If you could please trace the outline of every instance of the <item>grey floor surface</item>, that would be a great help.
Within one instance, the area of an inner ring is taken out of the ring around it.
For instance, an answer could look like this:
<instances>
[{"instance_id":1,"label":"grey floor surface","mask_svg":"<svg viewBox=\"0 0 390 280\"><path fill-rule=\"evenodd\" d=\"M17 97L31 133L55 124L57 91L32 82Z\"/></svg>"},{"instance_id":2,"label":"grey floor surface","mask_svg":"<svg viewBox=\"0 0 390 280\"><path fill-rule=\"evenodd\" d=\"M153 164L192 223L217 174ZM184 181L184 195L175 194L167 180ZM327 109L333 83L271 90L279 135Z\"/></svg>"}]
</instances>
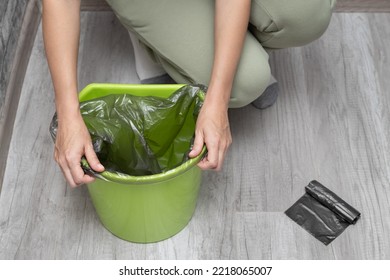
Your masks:
<instances>
[{"instance_id":1,"label":"grey floor surface","mask_svg":"<svg viewBox=\"0 0 390 280\"><path fill-rule=\"evenodd\" d=\"M189 225L173 238L154 244L134 244L118 239L107 231L99 221L85 187L70 190L53 158L53 144L48 132L49 123L54 112L53 90L45 58L41 32L38 32L24 83L12 137L0 199L0 259L390 259L390 78L390 14L335 14L328 30L321 39L305 47L275 51L271 57L271 65L282 90L276 105L262 112L250 106L229 111L233 142L223 170L219 173L205 172L196 211ZM80 55L80 89L92 82L139 83L133 67L132 49L128 36L111 12L84 12L82 16L82 32ZM311 179L317 179L362 212L362 217L356 225L350 227L328 247L323 245L285 216L283 212L304 193L304 187Z\"/></svg>"}]
</instances>

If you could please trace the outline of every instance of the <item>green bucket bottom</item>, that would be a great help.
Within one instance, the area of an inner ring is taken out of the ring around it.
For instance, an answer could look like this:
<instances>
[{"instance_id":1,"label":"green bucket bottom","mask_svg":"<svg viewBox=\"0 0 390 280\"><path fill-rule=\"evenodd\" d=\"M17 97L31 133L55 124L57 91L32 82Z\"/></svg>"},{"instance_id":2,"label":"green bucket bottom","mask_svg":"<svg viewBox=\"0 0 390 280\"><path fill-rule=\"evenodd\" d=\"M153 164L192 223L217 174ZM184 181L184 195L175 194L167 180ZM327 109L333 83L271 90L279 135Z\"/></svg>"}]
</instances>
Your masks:
<instances>
[{"instance_id":1,"label":"green bucket bottom","mask_svg":"<svg viewBox=\"0 0 390 280\"><path fill-rule=\"evenodd\" d=\"M140 243L157 242L168 238L174 235L180 231L188 224L195 210L201 179L201 171L196 165L185 172L175 177L165 181L148 184L124 184L112 182L107 182L97 178L94 182L88 185L88 189L97 213L103 225L115 235L125 240Z\"/></svg>"}]
</instances>

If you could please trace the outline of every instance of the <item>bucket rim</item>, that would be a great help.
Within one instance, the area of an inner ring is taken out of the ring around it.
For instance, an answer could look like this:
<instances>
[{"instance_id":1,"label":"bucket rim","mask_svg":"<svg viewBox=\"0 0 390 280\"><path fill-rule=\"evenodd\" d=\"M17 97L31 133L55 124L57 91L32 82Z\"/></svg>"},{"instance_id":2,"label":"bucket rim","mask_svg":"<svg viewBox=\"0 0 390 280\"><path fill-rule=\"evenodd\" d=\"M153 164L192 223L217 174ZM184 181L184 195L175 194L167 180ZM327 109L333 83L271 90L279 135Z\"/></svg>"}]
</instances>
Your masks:
<instances>
[{"instance_id":1,"label":"bucket rim","mask_svg":"<svg viewBox=\"0 0 390 280\"><path fill-rule=\"evenodd\" d=\"M162 182L176 177L184 173L192 168L200 168L196 166L201 160L207 152L206 146L204 146L200 154L197 156L188 160L180 165L170 170L161 173L149 175L138 176L134 176L123 173L107 171L92 174L96 177L96 178L111 182L119 183L124 184L146 184ZM88 163L86 159L82 157L82 166L90 168Z\"/></svg>"}]
</instances>

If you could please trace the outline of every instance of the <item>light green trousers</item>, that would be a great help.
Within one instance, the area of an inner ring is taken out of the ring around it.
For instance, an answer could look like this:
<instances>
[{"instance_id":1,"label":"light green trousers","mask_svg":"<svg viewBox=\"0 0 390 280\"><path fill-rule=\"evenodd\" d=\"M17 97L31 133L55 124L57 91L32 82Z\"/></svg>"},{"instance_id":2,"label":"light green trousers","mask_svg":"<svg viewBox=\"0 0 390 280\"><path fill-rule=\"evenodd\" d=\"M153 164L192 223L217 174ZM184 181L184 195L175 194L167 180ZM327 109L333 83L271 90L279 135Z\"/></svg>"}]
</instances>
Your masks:
<instances>
[{"instance_id":1,"label":"light green trousers","mask_svg":"<svg viewBox=\"0 0 390 280\"><path fill-rule=\"evenodd\" d=\"M178 83L197 83L208 85L212 68L214 48L213 44L215 0L107 0L124 26L137 34L141 42L147 46L156 60L160 62L169 75ZM230 107L241 107L248 104L260 96L269 84L270 76L270 69L266 49L277 49L304 45L318 38L325 32L330 20L333 6L336 0L252 0L250 19L250 23L234 82L230 103Z\"/></svg>"}]
</instances>

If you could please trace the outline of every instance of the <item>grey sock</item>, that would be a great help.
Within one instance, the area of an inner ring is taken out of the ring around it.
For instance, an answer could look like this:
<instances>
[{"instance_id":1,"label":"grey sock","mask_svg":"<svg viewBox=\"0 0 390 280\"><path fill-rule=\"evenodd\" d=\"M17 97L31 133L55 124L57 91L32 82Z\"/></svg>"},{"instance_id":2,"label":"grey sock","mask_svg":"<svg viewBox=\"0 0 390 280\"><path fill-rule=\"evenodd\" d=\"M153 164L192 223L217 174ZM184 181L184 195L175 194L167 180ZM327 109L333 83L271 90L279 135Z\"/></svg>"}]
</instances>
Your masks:
<instances>
[{"instance_id":1,"label":"grey sock","mask_svg":"<svg viewBox=\"0 0 390 280\"><path fill-rule=\"evenodd\" d=\"M278 95L279 90L279 86L277 81L273 82L275 83L270 84L262 94L262 95L252 102L251 104L258 109L263 109L267 108L271 106L276 102Z\"/></svg>"}]
</instances>

